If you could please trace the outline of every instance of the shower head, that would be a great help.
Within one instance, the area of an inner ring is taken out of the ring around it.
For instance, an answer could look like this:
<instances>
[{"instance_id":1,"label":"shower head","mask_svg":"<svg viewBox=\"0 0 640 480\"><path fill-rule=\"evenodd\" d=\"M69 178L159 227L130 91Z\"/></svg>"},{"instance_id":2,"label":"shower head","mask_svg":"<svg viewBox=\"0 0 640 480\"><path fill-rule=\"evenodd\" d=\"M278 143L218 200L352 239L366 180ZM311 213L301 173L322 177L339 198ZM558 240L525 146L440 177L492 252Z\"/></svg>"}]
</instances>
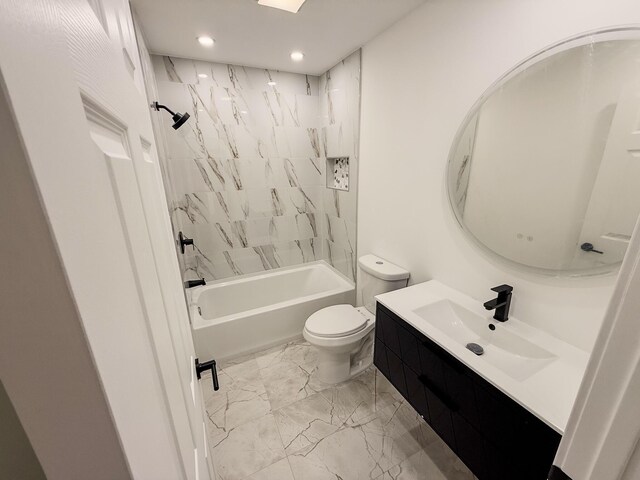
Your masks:
<instances>
[{"instance_id":1,"label":"shower head","mask_svg":"<svg viewBox=\"0 0 640 480\"><path fill-rule=\"evenodd\" d=\"M150 105L154 110L159 111L160 109L164 109L172 115L172 119L174 123L172 126L175 130L179 129L189 118L191 116L187 113L182 114L174 112L167 107L158 103L157 100Z\"/></svg>"},{"instance_id":2,"label":"shower head","mask_svg":"<svg viewBox=\"0 0 640 480\"><path fill-rule=\"evenodd\" d=\"M174 122L175 123L171 126L176 130L182 126L188 120L190 116L188 113L183 114L175 113L172 118Z\"/></svg>"}]
</instances>

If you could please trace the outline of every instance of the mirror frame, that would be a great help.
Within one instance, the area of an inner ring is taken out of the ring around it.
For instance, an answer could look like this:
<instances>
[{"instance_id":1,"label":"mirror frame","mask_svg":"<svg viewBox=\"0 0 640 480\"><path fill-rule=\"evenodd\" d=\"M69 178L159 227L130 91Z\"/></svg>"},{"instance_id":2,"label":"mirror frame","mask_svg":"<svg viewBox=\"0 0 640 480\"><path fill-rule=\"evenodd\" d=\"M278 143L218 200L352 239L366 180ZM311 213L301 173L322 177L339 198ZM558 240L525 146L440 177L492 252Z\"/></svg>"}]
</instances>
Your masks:
<instances>
[{"instance_id":1,"label":"mirror frame","mask_svg":"<svg viewBox=\"0 0 640 480\"><path fill-rule=\"evenodd\" d=\"M633 24L599 29L578 34L556 42L534 53L517 64L502 75L487 88L472 106L465 116L454 137L447 160L447 166L445 170L445 186L450 208L457 223L470 243L474 244L491 260L495 260L520 272L532 273L548 277L559 277L566 278L602 276L617 273L623 261L608 265L586 269L574 270L562 270L550 269L523 264L510 259L493 250L480 241L466 225L457 207L451 186L452 174L452 166L458 145L462 138L469 124L479 112L486 101L507 82L531 66L545 59L563 51L582 46L605 41L618 40L640 40L640 25Z\"/></svg>"}]
</instances>

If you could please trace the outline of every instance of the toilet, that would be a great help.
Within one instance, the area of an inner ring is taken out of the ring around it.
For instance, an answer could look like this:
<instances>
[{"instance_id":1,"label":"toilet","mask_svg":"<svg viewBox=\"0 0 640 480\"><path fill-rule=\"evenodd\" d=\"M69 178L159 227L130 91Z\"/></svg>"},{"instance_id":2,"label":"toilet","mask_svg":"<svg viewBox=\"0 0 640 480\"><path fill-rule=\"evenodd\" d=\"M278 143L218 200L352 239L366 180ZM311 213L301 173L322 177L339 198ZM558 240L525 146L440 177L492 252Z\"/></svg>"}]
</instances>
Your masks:
<instances>
[{"instance_id":1,"label":"toilet","mask_svg":"<svg viewBox=\"0 0 640 480\"><path fill-rule=\"evenodd\" d=\"M359 258L358 262L361 272L360 279L363 307L354 307L348 304L343 304L326 307L312 314L306 321L303 333L304 338L317 349L318 355L317 374L320 381L330 384L340 383L356 375L372 364L373 339L375 324L375 296L387 292L406 287L410 274L400 267L374 255L369 254Z\"/></svg>"}]
</instances>

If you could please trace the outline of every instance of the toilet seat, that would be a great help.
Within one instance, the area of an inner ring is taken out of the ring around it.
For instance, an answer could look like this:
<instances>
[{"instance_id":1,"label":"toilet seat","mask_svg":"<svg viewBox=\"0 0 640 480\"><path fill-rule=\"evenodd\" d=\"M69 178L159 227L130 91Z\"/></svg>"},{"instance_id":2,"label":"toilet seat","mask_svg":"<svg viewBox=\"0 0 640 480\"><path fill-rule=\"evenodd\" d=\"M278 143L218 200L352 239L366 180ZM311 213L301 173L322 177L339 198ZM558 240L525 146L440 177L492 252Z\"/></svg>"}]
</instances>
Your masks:
<instances>
[{"instance_id":1,"label":"toilet seat","mask_svg":"<svg viewBox=\"0 0 640 480\"><path fill-rule=\"evenodd\" d=\"M323 338L336 338L348 336L359 332L367 326L368 320L364 315L351 305L347 304L341 304L327 307L320 310L311 315L306 321L305 328L308 332L315 336Z\"/></svg>"}]
</instances>

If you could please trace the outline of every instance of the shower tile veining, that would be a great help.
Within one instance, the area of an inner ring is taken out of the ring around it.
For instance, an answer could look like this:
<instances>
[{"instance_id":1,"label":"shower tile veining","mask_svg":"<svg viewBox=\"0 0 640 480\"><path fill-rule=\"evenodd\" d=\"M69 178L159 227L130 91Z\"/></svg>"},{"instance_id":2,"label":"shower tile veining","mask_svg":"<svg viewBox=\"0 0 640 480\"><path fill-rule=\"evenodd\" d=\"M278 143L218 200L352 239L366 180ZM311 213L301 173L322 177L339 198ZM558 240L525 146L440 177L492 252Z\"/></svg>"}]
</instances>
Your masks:
<instances>
[{"instance_id":1,"label":"shower tile veining","mask_svg":"<svg viewBox=\"0 0 640 480\"><path fill-rule=\"evenodd\" d=\"M209 442L217 480L322 480L326 479L359 480L474 480L473 475L440 439L375 367L371 367L353 379L335 386L321 383L315 376L316 353L304 339L221 363L219 367L220 391L214 392L206 374L202 382L209 425Z\"/></svg>"}]
</instances>

